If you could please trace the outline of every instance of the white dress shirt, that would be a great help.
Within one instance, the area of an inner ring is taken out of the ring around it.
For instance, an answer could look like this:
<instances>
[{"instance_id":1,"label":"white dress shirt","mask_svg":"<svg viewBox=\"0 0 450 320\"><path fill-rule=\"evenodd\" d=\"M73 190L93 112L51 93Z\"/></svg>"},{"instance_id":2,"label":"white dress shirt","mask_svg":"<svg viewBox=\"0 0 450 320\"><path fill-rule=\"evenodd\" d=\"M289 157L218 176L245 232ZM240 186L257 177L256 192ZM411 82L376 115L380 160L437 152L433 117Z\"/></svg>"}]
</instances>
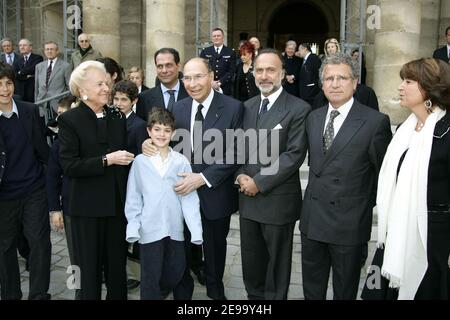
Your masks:
<instances>
[{"instance_id":1,"label":"white dress shirt","mask_svg":"<svg viewBox=\"0 0 450 320\"><path fill-rule=\"evenodd\" d=\"M17 106L14 100L12 100L12 105L13 103L12 109L10 113L4 112L0 110L0 116L2 116L2 115L6 117L6 118L10 118L11 117L13 113L17 113L16 114L19 119L19 115Z\"/></svg>"},{"instance_id":2,"label":"white dress shirt","mask_svg":"<svg viewBox=\"0 0 450 320\"><path fill-rule=\"evenodd\" d=\"M168 91L170 90L174 90L175 92L174 91L175 102L178 101L178 96L180 88L180 82L178 81L176 85L171 89L168 88L161 83L161 88L163 95L165 107L167 110L168 102L169 104L170 95Z\"/></svg>"},{"instance_id":3,"label":"white dress shirt","mask_svg":"<svg viewBox=\"0 0 450 320\"><path fill-rule=\"evenodd\" d=\"M339 115L335 117L333 124L334 128L334 136L335 138L347 116L350 111L352 106L354 102L354 98L352 97L351 99L340 107L336 109L331 106L331 104L329 104L327 115L325 121L324 129L323 133L325 133L326 127L330 118L330 114L332 110L337 110L339 113Z\"/></svg>"},{"instance_id":4,"label":"white dress shirt","mask_svg":"<svg viewBox=\"0 0 450 320\"><path fill-rule=\"evenodd\" d=\"M172 158L172 150L169 146L169 152L166 158L164 160L161 156L160 153L157 154L149 157L150 161L161 177L164 177L170 165Z\"/></svg>"},{"instance_id":5,"label":"white dress shirt","mask_svg":"<svg viewBox=\"0 0 450 320\"><path fill-rule=\"evenodd\" d=\"M268 100L269 98L269 103L267 106L267 113L271 108L282 92L283 89L282 85L279 89L267 97L261 94L261 103L259 107L259 111L261 111L262 103L263 100L267 98Z\"/></svg>"}]
</instances>

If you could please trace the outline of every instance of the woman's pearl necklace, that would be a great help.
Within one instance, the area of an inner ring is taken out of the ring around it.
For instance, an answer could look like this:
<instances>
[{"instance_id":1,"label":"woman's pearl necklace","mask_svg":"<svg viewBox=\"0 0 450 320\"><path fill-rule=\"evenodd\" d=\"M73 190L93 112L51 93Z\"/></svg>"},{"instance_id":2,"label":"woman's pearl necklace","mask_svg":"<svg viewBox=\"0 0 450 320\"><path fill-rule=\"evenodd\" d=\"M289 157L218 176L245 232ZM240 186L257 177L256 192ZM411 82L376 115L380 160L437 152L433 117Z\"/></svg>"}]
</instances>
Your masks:
<instances>
[{"instance_id":1,"label":"woman's pearl necklace","mask_svg":"<svg viewBox=\"0 0 450 320\"><path fill-rule=\"evenodd\" d=\"M417 132L421 131L424 126L424 123L420 122L418 122L416 126L416 130Z\"/></svg>"}]
</instances>

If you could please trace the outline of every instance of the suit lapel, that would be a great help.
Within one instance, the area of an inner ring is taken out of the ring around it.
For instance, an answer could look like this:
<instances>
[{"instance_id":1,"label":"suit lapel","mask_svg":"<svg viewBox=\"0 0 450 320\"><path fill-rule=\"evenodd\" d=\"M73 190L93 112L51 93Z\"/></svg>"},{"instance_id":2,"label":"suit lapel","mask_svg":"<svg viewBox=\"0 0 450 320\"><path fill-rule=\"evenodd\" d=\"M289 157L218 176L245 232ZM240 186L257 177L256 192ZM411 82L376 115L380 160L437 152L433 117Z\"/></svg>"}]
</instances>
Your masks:
<instances>
[{"instance_id":1,"label":"suit lapel","mask_svg":"<svg viewBox=\"0 0 450 320\"><path fill-rule=\"evenodd\" d=\"M60 70L61 66L61 62L59 58L58 58L53 66L51 74L49 79L49 83L51 82L57 72ZM48 69L48 66L47 67ZM46 70L45 71L46 73Z\"/></svg>"},{"instance_id":2,"label":"suit lapel","mask_svg":"<svg viewBox=\"0 0 450 320\"><path fill-rule=\"evenodd\" d=\"M358 131L366 120L361 117L360 110L355 102L354 102L350 111L335 138L334 139L332 144L325 156L323 166L326 166L328 162L337 156L345 147L351 139Z\"/></svg>"},{"instance_id":3,"label":"suit lapel","mask_svg":"<svg viewBox=\"0 0 450 320\"><path fill-rule=\"evenodd\" d=\"M287 93L283 90L268 112L258 120L258 128L273 129L276 125L280 123L283 118L285 117L288 112L284 106L286 105L286 101Z\"/></svg>"},{"instance_id":4,"label":"suit lapel","mask_svg":"<svg viewBox=\"0 0 450 320\"><path fill-rule=\"evenodd\" d=\"M309 137L309 153L316 155L318 160L311 164L311 168L321 168L325 157L323 150L323 135L326 117L328 109L328 106L319 109L313 116L311 125L308 126L308 131L307 133Z\"/></svg>"},{"instance_id":5,"label":"suit lapel","mask_svg":"<svg viewBox=\"0 0 450 320\"><path fill-rule=\"evenodd\" d=\"M215 92L214 91L214 96L203 123L202 127L204 132L205 131L213 127L220 117L221 117L223 106L222 100L219 93Z\"/></svg>"},{"instance_id":6,"label":"suit lapel","mask_svg":"<svg viewBox=\"0 0 450 320\"><path fill-rule=\"evenodd\" d=\"M157 95L157 99L155 100L157 100L159 104L158 107L161 107L166 108L166 106L164 100L163 91L162 93L161 85L158 85Z\"/></svg>"}]
</instances>

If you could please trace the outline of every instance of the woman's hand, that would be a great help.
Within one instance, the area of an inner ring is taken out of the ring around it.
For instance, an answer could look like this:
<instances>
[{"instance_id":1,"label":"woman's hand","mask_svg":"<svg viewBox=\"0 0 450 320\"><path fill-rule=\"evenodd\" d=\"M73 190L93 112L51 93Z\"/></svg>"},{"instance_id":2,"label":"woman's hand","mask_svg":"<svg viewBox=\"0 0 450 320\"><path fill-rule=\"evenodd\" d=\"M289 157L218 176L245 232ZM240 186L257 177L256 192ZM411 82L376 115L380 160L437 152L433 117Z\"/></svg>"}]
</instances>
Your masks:
<instances>
[{"instance_id":1,"label":"woman's hand","mask_svg":"<svg viewBox=\"0 0 450 320\"><path fill-rule=\"evenodd\" d=\"M154 146L151 139L149 138L144 141L142 145L142 153L146 156L153 156L157 154L158 154L158 150L156 146Z\"/></svg>"}]
</instances>

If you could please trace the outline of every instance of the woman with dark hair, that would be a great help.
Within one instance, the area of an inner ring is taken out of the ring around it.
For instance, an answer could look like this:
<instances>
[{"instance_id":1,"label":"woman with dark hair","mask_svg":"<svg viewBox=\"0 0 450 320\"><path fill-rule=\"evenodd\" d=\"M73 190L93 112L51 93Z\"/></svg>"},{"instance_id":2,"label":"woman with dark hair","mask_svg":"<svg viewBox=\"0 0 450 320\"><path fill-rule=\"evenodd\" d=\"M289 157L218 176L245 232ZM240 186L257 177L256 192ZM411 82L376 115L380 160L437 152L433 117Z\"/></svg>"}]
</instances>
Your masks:
<instances>
[{"instance_id":1,"label":"woman with dark hair","mask_svg":"<svg viewBox=\"0 0 450 320\"><path fill-rule=\"evenodd\" d=\"M256 86L255 81L253 74L253 62L255 55L255 50L253 45L248 41L244 42L239 50L241 61L237 66L236 69L234 84L234 92L233 97L241 101L245 101L259 94L259 90Z\"/></svg>"},{"instance_id":2,"label":"woman with dark hair","mask_svg":"<svg viewBox=\"0 0 450 320\"><path fill-rule=\"evenodd\" d=\"M123 68L122 67L118 62L113 59L109 57L102 57L95 60L102 63L103 63L107 73L107 83L111 93L115 84L120 81L123 80L124 72ZM113 97L111 96L108 104L111 106Z\"/></svg>"},{"instance_id":3,"label":"woman with dark hair","mask_svg":"<svg viewBox=\"0 0 450 320\"><path fill-rule=\"evenodd\" d=\"M378 217L378 248L374 257L372 269L376 274L369 273L362 296L363 299L391 299L408 300L437 299L450 300L450 270L448 264L450 249L450 112L450 66L442 61L429 58L409 62L402 67L399 75L403 80L399 87L400 105L409 109L412 113L398 129L388 148L379 174L377 199ZM381 285L377 289L373 279L381 268Z\"/></svg>"}]
</instances>

